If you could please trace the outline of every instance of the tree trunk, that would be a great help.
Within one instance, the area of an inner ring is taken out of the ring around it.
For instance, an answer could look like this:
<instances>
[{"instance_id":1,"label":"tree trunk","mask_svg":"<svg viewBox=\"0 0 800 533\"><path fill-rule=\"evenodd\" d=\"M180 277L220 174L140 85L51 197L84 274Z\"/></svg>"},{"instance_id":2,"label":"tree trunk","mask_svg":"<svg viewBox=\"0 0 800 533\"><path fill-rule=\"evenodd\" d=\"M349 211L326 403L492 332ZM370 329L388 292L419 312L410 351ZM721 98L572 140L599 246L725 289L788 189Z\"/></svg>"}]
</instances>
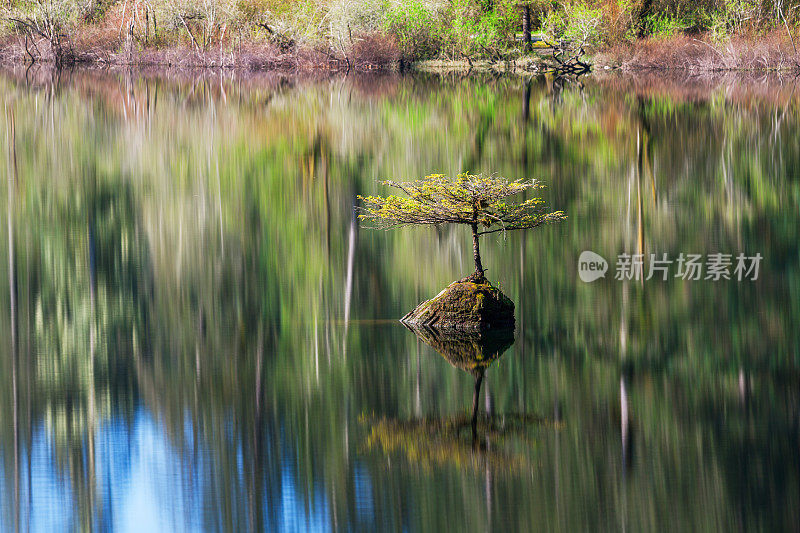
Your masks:
<instances>
[{"instance_id":1,"label":"tree trunk","mask_svg":"<svg viewBox=\"0 0 800 533\"><path fill-rule=\"evenodd\" d=\"M637 34L637 38L642 38L646 35L647 31L647 26L645 18L650 12L653 4L653 0L644 0L638 17L640 25Z\"/></svg>"},{"instance_id":2,"label":"tree trunk","mask_svg":"<svg viewBox=\"0 0 800 533\"><path fill-rule=\"evenodd\" d=\"M476 377L474 390L471 423L473 436L473 440L477 440L477 421L479 405L479 399L481 386L483 378L483 372L481 371Z\"/></svg>"},{"instance_id":3,"label":"tree trunk","mask_svg":"<svg viewBox=\"0 0 800 533\"><path fill-rule=\"evenodd\" d=\"M531 50L531 11L530 6L523 6L523 16L522 20L523 26L523 49L527 52Z\"/></svg>"},{"instance_id":4,"label":"tree trunk","mask_svg":"<svg viewBox=\"0 0 800 533\"><path fill-rule=\"evenodd\" d=\"M523 105L522 116L522 122L521 126L523 139L522 146L522 164L524 172L524 175L530 175L527 139L528 134L527 125L529 121L530 113L531 87L531 81L527 80L524 85Z\"/></svg>"},{"instance_id":5,"label":"tree trunk","mask_svg":"<svg viewBox=\"0 0 800 533\"><path fill-rule=\"evenodd\" d=\"M477 223L473 223L471 224L473 243L473 251L475 266L475 274L478 278L482 278L484 274L484 269L482 266L479 247L479 239Z\"/></svg>"},{"instance_id":6,"label":"tree trunk","mask_svg":"<svg viewBox=\"0 0 800 533\"><path fill-rule=\"evenodd\" d=\"M14 208L17 171L15 125L13 110L8 108L7 117L9 126L8 137L10 166L7 178L8 191L7 206L8 252L8 273L10 316L10 341L12 368L12 400L14 475L14 515L13 522L15 530L20 531L20 480L19 449L19 414L17 380L18 375L17 360L17 291L14 230Z\"/></svg>"}]
</instances>

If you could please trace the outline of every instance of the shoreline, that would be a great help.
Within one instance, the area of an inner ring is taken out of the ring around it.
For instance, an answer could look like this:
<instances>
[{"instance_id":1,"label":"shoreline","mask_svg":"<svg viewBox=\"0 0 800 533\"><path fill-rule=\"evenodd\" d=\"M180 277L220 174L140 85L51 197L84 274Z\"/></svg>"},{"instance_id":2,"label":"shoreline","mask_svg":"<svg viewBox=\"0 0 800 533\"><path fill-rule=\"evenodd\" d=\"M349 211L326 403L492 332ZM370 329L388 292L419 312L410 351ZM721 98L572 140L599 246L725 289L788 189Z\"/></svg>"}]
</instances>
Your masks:
<instances>
[{"instance_id":1,"label":"shoreline","mask_svg":"<svg viewBox=\"0 0 800 533\"><path fill-rule=\"evenodd\" d=\"M421 83L459 83L463 81L491 84L499 83L511 87L540 86L556 94L569 85L580 90L610 90L612 94L633 94L642 98L656 97L682 100L703 101L723 95L727 102L767 102L784 106L800 97L796 89L800 73L776 71L700 71L652 70L630 71L619 69L600 69L565 84L548 75L504 73L480 69L465 71L414 68L403 72L386 70L366 72L319 70L292 71L148 66L137 67L83 64L57 70L46 64L32 65L0 65L1 79L16 85L52 90L59 87L71 87L87 95L96 96L118 104L123 115L131 109L148 108L151 96L157 93L161 85L188 89L187 102L196 97L225 101L230 97L237 98L251 90L272 94L307 84L348 82L353 90L367 95L392 93L403 80L417 80Z\"/></svg>"},{"instance_id":2,"label":"shoreline","mask_svg":"<svg viewBox=\"0 0 800 533\"><path fill-rule=\"evenodd\" d=\"M549 49L541 49L527 54L500 59L481 58L469 59L428 59L406 62L390 56L376 57L337 56L327 51L299 47L286 51L267 43L249 43L234 50L202 51L179 45L157 48L152 47L134 51L114 51L97 47L71 46L66 60L59 62L50 57L40 56L33 61L18 38L6 38L0 44L0 66L7 69L41 67L66 70L73 69L118 70L122 69L157 70L161 69L257 72L272 72L285 74L410 72L453 73L488 72L498 74L544 74L554 70L548 59ZM630 74L652 73L701 75L719 73L800 73L800 55L786 43L772 37L759 39L734 38L722 47L694 37L679 36L659 39L648 38L599 49L586 54L584 58L591 66L591 74L606 71L620 71Z\"/></svg>"}]
</instances>

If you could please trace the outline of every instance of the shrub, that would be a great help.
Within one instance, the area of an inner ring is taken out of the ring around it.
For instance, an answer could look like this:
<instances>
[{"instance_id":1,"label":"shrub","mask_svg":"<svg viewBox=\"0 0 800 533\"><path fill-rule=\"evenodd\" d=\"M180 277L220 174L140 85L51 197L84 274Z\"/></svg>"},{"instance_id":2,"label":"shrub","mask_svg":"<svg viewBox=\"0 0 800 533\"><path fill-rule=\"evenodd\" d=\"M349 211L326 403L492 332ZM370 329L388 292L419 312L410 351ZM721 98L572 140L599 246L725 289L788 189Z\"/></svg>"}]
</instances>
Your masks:
<instances>
[{"instance_id":1,"label":"shrub","mask_svg":"<svg viewBox=\"0 0 800 533\"><path fill-rule=\"evenodd\" d=\"M603 19L603 12L601 7L591 8L579 2L571 4L565 4L562 11L552 10L544 21L544 29L550 39L557 41L563 40L579 44L599 45L601 41L601 23Z\"/></svg>"},{"instance_id":2,"label":"shrub","mask_svg":"<svg viewBox=\"0 0 800 533\"><path fill-rule=\"evenodd\" d=\"M71 46L71 35L78 21L81 12L80 5L76 0L48 0L29 4L23 3L16 5L9 3L0 10L0 15L4 19L11 21L17 31L35 39L41 38L48 41L52 60L57 64L74 62L74 55ZM27 53L32 56L32 51Z\"/></svg>"},{"instance_id":3,"label":"shrub","mask_svg":"<svg viewBox=\"0 0 800 533\"><path fill-rule=\"evenodd\" d=\"M634 0L610 0L603 5L603 19L601 23L601 37L604 41L613 43L622 41L631 40L635 37L635 15L638 7Z\"/></svg>"},{"instance_id":4,"label":"shrub","mask_svg":"<svg viewBox=\"0 0 800 533\"><path fill-rule=\"evenodd\" d=\"M690 26L677 18L664 13L659 13L648 16L645 20L645 26L649 35L661 38L674 36L684 32Z\"/></svg>"},{"instance_id":5,"label":"shrub","mask_svg":"<svg viewBox=\"0 0 800 533\"><path fill-rule=\"evenodd\" d=\"M392 37L382 33L376 32L359 36L351 47L350 54L353 63L358 67L366 68L381 67L387 67L397 62L400 58L400 51L396 42Z\"/></svg>"},{"instance_id":6,"label":"shrub","mask_svg":"<svg viewBox=\"0 0 800 533\"><path fill-rule=\"evenodd\" d=\"M716 12L711 15L710 30L710 38L713 43L718 44L729 41L731 36L731 29L727 17L723 14Z\"/></svg>"},{"instance_id":7,"label":"shrub","mask_svg":"<svg viewBox=\"0 0 800 533\"><path fill-rule=\"evenodd\" d=\"M98 22L105 14L112 3L112 0L83 0L78 2L78 10L80 18L85 22L91 23Z\"/></svg>"},{"instance_id":8,"label":"shrub","mask_svg":"<svg viewBox=\"0 0 800 533\"><path fill-rule=\"evenodd\" d=\"M476 24L474 41L482 50L497 54L504 48L515 42L516 29L521 26L521 16L517 0L501 0L496 2L493 9L484 13Z\"/></svg>"},{"instance_id":9,"label":"shrub","mask_svg":"<svg viewBox=\"0 0 800 533\"><path fill-rule=\"evenodd\" d=\"M385 19L385 28L387 32L395 37L403 58L410 60L432 57L438 52L439 45L442 41L442 36L435 12L423 3L417 0L411 0L388 9Z\"/></svg>"},{"instance_id":10,"label":"shrub","mask_svg":"<svg viewBox=\"0 0 800 533\"><path fill-rule=\"evenodd\" d=\"M351 47L355 44L354 36L365 35L370 35L382 29L386 2L382 0L367 0L363 1L351 0L333 0L327 7L328 37L333 43L335 47L341 50Z\"/></svg>"}]
</instances>

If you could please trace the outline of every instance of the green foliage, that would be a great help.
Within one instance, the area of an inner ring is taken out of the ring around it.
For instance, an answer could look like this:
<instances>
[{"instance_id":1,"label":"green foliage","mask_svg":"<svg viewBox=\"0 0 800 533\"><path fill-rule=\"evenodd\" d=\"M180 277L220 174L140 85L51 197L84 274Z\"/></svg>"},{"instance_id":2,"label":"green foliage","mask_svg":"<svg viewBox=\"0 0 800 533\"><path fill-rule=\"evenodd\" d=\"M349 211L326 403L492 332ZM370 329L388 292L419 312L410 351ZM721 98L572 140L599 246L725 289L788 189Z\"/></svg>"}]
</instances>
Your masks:
<instances>
[{"instance_id":1,"label":"green foliage","mask_svg":"<svg viewBox=\"0 0 800 533\"><path fill-rule=\"evenodd\" d=\"M136 18L132 33L149 46L189 44L205 50L212 46L228 50L244 40L277 42L283 49L297 44L347 55L364 36L377 36L397 46L406 60L435 58L488 57L494 59L513 57L521 51L516 39L522 31L522 11L529 8L534 32L543 30L551 39L570 41L595 47L643 36L667 37L685 33L707 33L713 42L724 42L733 35L784 29L783 16L794 33L800 20L800 0L781 1L741 0L653 0L645 5L644 0L573 0L561 2L542 0L366 0L203 0L152 0L130 3L119 0L43 0L2 3L0 33L24 33L25 29L11 19L24 20L45 31L42 36L56 47L67 46L62 40L88 25L119 29L122 14L126 23ZM159 31L155 39L142 38L151 23ZM140 20L147 11L148 27Z\"/></svg>"},{"instance_id":2,"label":"green foliage","mask_svg":"<svg viewBox=\"0 0 800 533\"><path fill-rule=\"evenodd\" d=\"M758 24L758 13L761 7L760 3L755 0L723 0L718 3L718 8L708 13L708 28L713 42L720 43L728 41L733 34L743 31L748 25L753 26ZM769 27L780 24L780 20L776 18L765 25Z\"/></svg>"},{"instance_id":3,"label":"green foliage","mask_svg":"<svg viewBox=\"0 0 800 533\"><path fill-rule=\"evenodd\" d=\"M478 238L484 234L534 228L546 224L560 221L566 218L562 211L548 212L542 198L530 198L517 203L507 203L505 199L530 190L535 190L543 187L534 180L526 181L519 180L511 182L501 177L488 177L464 173L452 180L441 174L428 175L424 180L401 183L387 181L383 184L401 189L408 197L390 196L386 197L370 196L357 196L364 203L360 210L359 218L369 221L374 227L386 229L408 225L422 225L459 224L470 225L472 232L476 279L482 279L484 271L480 257Z\"/></svg>"},{"instance_id":4,"label":"green foliage","mask_svg":"<svg viewBox=\"0 0 800 533\"><path fill-rule=\"evenodd\" d=\"M406 192L407 197L392 196L384 197L371 196L359 197L364 203L359 218L372 222L376 227L387 228L408 225L439 224L453 223L458 224L480 224L484 229L479 233L489 233L533 228L541 225L560 221L566 218L562 211L548 212L542 198L530 198L517 203L509 203L505 199L530 190L542 189L542 185L533 180L527 181L509 181L500 177L488 177L465 173L452 180L441 174L428 175L425 179L412 182L399 183L388 181L383 183Z\"/></svg>"},{"instance_id":5,"label":"green foliage","mask_svg":"<svg viewBox=\"0 0 800 533\"><path fill-rule=\"evenodd\" d=\"M730 30L737 31L749 22L751 23L756 22L759 12L762 8L761 2L757 0L722 0L721 7L718 12L720 16L724 17ZM779 7L776 2L775 8L769 10L774 12ZM777 16L774 22L779 25L780 21ZM779 5L783 7L783 2ZM794 8L799 7L795 4Z\"/></svg>"},{"instance_id":6,"label":"green foliage","mask_svg":"<svg viewBox=\"0 0 800 533\"><path fill-rule=\"evenodd\" d=\"M648 30L648 34L657 37L670 37L680 33L687 29L687 25L677 18L666 14L661 13L648 16L645 21L645 25Z\"/></svg>"},{"instance_id":7,"label":"green foliage","mask_svg":"<svg viewBox=\"0 0 800 533\"><path fill-rule=\"evenodd\" d=\"M419 0L412 0L408 2L403 2L388 10L385 21L385 30L396 38L404 57L411 59L421 59L434 56L437 52L442 39L441 26L438 22L436 13Z\"/></svg>"},{"instance_id":8,"label":"green foliage","mask_svg":"<svg viewBox=\"0 0 800 533\"><path fill-rule=\"evenodd\" d=\"M591 8L581 2L565 4L562 10L553 10L549 12L544 22L544 29L550 39L556 41L569 41L580 44L599 44L601 40L601 23L603 15L601 8Z\"/></svg>"},{"instance_id":9,"label":"green foliage","mask_svg":"<svg viewBox=\"0 0 800 533\"><path fill-rule=\"evenodd\" d=\"M510 46L514 41L515 33L521 25L521 14L517 0L499 0L493 9L485 12L476 23L474 29L474 41L478 46L479 50L489 50L496 53L501 50Z\"/></svg>"},{"instance_id":10,"label":"green foliage","mask_svg":"<svg viewBox=\"0 0 800 533\"><path fill-rule=\"evenodd\" d=\"M731 29L728 18L723 14L715 11L711 16L709 28L711 39L716 45L727 41L731 38Z\"/></svg>"},{"instance_id":11,"label":"green foliage","mask_svg":"<svg viewBox=\"0 0 800 533\"><path fill-rule=\"evenodd\" d=\"M207 0L200 2L192 0L157 0L154 4L155 16L162 21L163 26L180 34L185 32L194 46L206 49L213 44L218 44L223 38L229 26L234 26L238 19L238 2L234 0Z\"/></svg>"},{"instance_id":12,"label":"green foliage","mask_svg":"<svg viewBox=\"0 0 800 533\"><path fill-rule=\"evenodd\" d=\"M12 2L5 3L0 10L0 16L5 19L14 18L29 21L46 31L68 31L80 20L81 16L87 12L86 6L77 0L43 0L45 1L23 2L18 3Z\"/></svg>"}]
</instances>

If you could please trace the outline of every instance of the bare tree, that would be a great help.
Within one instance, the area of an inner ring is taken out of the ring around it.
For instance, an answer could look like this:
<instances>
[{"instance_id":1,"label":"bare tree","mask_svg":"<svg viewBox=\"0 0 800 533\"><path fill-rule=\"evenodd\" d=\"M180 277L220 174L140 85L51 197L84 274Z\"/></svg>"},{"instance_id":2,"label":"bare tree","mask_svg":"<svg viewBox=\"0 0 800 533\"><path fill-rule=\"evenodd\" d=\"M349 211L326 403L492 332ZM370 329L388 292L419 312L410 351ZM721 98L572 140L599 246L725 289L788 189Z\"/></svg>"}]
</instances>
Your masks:
<instances>
[{"instance_id":1,"label":"bare tree","mask_svg":"<svg viewBox=\"0 0 800 533\"><path fill-rule=\"evenodd\" d=\"M36 42L45 40L49 45L53 61L58 67L71 60L69 53L71 46L68 31L69 26L76 18L80 10L74 0L37 0L30 5L23 7L10 7L5 10L5 17L24 36L26 52L33 63L43 57Z\"/></svg>"}]
</instances>

